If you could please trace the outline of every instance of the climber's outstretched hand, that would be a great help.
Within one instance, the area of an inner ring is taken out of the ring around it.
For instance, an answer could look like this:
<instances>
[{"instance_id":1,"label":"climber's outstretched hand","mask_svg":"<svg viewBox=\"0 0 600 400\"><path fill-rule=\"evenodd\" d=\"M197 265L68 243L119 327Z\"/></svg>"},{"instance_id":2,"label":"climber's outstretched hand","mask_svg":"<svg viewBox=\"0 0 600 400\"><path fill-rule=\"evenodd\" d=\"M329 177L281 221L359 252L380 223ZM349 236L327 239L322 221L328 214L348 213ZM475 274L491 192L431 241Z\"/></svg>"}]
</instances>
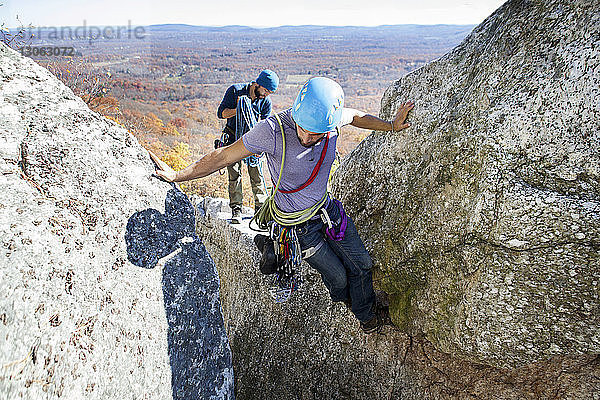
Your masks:
<instances>
[{"instance_id":1,"label":"climber's outstretched hand","mask_svg":"<svg viewBox=\"0 0 600 400\"><path fill-rule=\"evenodd\" d=\"M150 156L152 160L156 166L156 174L168 182L172 182L175 180L177 173L157 156L153 152L148 150Z\"/></svg>"},{"instance_id":2,"label":"climber's outstretched hand","mask_svg":"<svg viewBox=\"0 0 600 400\"><path fill-rule=\"evenodd\" d=\"M402 104L399 109L394 119L393 124L394 131L399 131L407 128L411 125L405 122L409 112L414 108L414 102L409 101Z\"/></svg>"}]
</instances>

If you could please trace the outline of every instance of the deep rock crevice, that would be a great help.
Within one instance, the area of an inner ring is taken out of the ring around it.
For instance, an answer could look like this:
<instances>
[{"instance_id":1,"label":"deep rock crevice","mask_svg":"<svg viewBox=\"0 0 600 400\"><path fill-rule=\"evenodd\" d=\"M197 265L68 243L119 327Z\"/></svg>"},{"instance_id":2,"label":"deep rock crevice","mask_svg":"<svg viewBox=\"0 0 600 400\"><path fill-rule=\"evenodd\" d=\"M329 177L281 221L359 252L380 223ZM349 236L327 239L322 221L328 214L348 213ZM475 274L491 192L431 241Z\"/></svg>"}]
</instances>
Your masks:
<instances>
[{"instance_id":1,"label":"deep rock crevice","mask_svg":"<svg viewBox=\"0 0 600 400\"><path fill-rule=\"evenodd\" d=\"M270 399L274 397L283 398L356 399L364 398L391 399L549 399L560 398L587 399L598 386L599 360L595 355L554 356L547 360L512 369L495 367L467 360L459 356L445 353L421 334L404 333L399 329L387 328L379 335L367 336L361 333L356 323L344 306L331 302L317 273L307 268L305 274L307 283L301 291L294 294L288 303L274 304L268 294L269 279L260 274L258 267L259 255L249 235L231 226L226 219L226 200L195 198L193 202L197 208L197 230L219 267L225 321L232 348L237 398Z\"/></svg>"}]
</instances>

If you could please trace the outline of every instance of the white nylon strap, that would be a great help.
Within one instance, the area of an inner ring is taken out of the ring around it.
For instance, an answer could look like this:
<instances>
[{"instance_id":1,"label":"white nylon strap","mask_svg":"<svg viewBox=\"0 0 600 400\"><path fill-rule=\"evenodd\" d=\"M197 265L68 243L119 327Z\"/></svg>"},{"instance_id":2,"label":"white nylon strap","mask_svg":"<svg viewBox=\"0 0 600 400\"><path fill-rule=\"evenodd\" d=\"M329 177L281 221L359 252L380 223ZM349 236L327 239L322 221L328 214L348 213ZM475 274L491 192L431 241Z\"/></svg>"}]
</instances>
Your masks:
<instances>
[{"instance_id":1,"label":"white nylon strap","mask_svg":"<svg viewBox=\"0 0 600 400\"><path fill-rule=\"evenodd\" d=\"M309 248L302 252L302 256L305 261L307 258L311 257L322 247L325 242L324 241L320 241L316 246L312 247Z\"/></svg>"}]
</instances>

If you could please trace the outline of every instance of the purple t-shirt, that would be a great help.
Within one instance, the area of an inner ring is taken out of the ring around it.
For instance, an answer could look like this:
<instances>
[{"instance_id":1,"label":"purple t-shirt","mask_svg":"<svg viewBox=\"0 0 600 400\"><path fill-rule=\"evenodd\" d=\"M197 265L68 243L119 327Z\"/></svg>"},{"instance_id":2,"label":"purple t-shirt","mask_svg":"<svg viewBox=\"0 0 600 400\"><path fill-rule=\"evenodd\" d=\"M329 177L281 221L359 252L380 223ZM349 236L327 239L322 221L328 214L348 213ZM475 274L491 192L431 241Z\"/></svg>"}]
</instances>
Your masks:
<instances>
[{"instance_id":1,"label":"purple t-shirt","mask_svg":"<svg viewBox=\"0 0 600 400\"><path fill-rule=\"evenodd\" d=\"M283 125L285 134L286 152L285 163L279 188L285 190L293 190L303 185L309 178L320 158L325 142L325 138L310 148L302 146L297 136L295 124L291 116L291 108L280 113L281 121ZM278 208L285 212L299 211L313 206L325 195L330 171L335 158L336 141L338 136L337 132L330 132L327 151L324 160L316 177L310 185L298 192L286 194L278 191L274 197ZM259 123L242 137L243 143L247 149L253 153L265 153L269 170L275 187L280 170L282 155L282 138L279 125L275 116L271 116Z\"/></svg>"}]
</instances>

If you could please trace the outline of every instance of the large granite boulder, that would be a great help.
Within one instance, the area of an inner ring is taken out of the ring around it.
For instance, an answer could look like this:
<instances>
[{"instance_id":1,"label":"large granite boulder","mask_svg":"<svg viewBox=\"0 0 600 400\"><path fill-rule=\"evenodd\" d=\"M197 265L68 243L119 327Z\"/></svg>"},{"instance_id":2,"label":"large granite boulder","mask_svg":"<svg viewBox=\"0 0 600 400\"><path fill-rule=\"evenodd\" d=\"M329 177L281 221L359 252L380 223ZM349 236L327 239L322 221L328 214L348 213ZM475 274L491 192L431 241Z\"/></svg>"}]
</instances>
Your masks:
<instances>
[{"instance_id":1,"label":"large granite boulder","mask_svg":"<svg viewBox=\"0 0 600 400\"><path fill-rule=\"evenodd\" d=\"M198 233L215 260L221 280L220 290L224 318L233 355L236 398L241 399L266 400L277 399L328 400L353 399L402 399L406 400L477 399L529 400L552 399L590 400L600 392L600 355L559 356L510 370L472 362L442 352L421 336L411 336L391 327L384 328L380 334L364 335L348 309L342 303L332 303L318 273L306 265L303 269L304 283L300 291L293 293L287 303L274 303L269 294L272 278L260 274L258 266L259 255L247 226L248 217L239 225L229 225L223 199L192 198L198 209L197 220Z\"/></svg>"},{"instance_id":2,"label":"large granite boulder","mask_svg":"<svg viewBox=\"0 0 600 400\"><path fill-rule=\"evenodd\" d=\"M417 103L409 118L412 127L396 134L376 132L363 141L338 170L334 190L354 218L378 269L374 282L392 295L392 318L405 333L422 334L438 349L455 356L495 366L514 368L559 355L600 354L600 96L600 1L549 0L539 1L510 0L474 30L464 42L448 54L392 84L383 97L381 116L390 120L401 103L410 99Z\"/></svg>"},{"instance_id":3,"label":"large granite boulder","mask_svg":"<svg viewBox=\"0 0 600 400\"><path fill-rule=\"evenodd\" d=\"M45 69L0 44L0 365L0 398L5 399L83 399L224 399L233 398L233 375L230 350L223 322L219 297L219 281L214 264L195 232L194 212L188 199L175 187L152 177L154 168L146 152L125 129L89 110L84 103Z\"/></svg>"}]
</instances>

